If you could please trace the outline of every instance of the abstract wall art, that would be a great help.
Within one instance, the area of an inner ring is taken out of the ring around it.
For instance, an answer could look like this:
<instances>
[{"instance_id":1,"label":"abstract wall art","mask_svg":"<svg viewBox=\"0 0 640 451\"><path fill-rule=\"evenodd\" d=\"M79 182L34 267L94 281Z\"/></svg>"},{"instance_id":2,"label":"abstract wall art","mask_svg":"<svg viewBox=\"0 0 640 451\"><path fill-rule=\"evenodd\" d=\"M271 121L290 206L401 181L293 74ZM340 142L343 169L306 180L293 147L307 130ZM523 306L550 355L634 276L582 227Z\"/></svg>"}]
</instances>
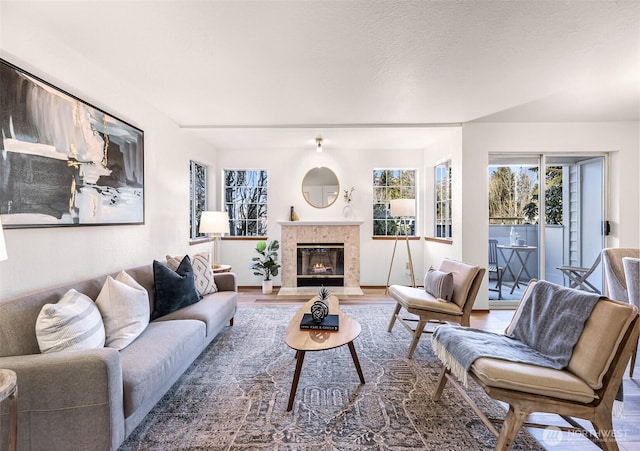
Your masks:
<instances>
[{"instance_id":1,"label":"abstract wall art","mask_svg":"<svg viewBox=\"0 0 640 451\"><path fill-rule=\"evenodd\" d=\"M0 58L0 214L4 228L130 224L144 224L144 132L106 112L87 103Z\"/></svg>"}]
</instances>

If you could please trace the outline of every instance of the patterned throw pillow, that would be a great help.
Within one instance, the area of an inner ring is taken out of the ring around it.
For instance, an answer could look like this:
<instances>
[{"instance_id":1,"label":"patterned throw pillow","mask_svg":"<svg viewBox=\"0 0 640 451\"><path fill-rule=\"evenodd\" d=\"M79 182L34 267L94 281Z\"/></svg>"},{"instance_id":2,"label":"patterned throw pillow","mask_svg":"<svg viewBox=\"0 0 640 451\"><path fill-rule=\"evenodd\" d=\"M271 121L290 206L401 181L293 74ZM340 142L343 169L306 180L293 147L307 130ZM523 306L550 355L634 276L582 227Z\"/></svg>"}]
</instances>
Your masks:
<instances>
[{"instance_id":1,"label":"patterned throw pillow","mask_svg":"<svg viewBox=\"0 0 640 451\"><path fill-rule=\"evenodd\" d=\"M150 313L148 292L132 277L123 270L114 278L108 276L99 295L96 300L96 304L102 316L105 328L106 338L106 346L119 350L123 349L136 339L145 329L149 323Z\"/></svg>"},{"instance_id":2,"label":"patterned throw pillow","mask_svg":"<svg viewBox=\"0 0 640 451\"><path fill-rule=\"evenodd\" d=\"M430 268L425 275L424 284L425 291L426 291L437 299L443 300L448 302L452 300L454 285L453 274L449 272L443 272Z\"/></svg>"},{"instance_id":3,"label":"patterned throw pillow","mask_svg":"<svg viewBox=\"0 0 640 451\"><path fill-rule=\"evenodd\" d=\"M191 258L191 263L194 271L196 287L200 296L204 296L208 294L214 293L218 290L214 280L214 275L209 260L209 255L206 251L202 253L194 254ZM167 266L175 271L184 257L182 256L177 256L173 257L168 255L166 256Z\"/></svg>"},{"instance_id":4,"label":"patterned throw pillow","mask_svg":"<svg viewBox=\"0 0 640 451\"><path fill-rule=\"evenodd\" d=\"M67 350L80 350L102 348L105 343L105 331L101 315L95 303L87 296L71 288L56 304L44 304L36 320L36 336L41 353L57 352Z\"/></svg>"},{"instance_id":5,"label":"patterned throw pillow","mask_svg":"<svg viewBox=\"0 0 640 451\"><path fill-rule=\"evenodd\" d=\"M199 301L200 297L196 289L194 275L192 266L190 262L189 256L185 256L179 266L175 271L171 269L167 266L157 261L153 261L154 282L155 296L154 310L151 316L152 320L168 314Z\"/></svg>"}]
</instances>

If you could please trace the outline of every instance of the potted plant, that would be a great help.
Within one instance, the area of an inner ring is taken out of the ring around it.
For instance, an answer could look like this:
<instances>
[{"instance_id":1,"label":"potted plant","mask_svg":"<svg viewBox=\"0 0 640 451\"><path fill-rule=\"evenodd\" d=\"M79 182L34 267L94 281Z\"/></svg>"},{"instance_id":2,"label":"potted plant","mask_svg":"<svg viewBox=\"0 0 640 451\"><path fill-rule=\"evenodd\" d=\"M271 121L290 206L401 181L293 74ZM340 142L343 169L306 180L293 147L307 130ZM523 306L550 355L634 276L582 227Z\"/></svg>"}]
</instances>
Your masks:
<instances>
[{"instance_id":1,"label":"potted plant","mask_svg":"<svg viewBox=\"0 0 640 451\"><path fill-rule=\"evenodd\" d=\"M277 261L278 255L279 243L277 240L273 240L268 244L264 241L257 242L255 251L260 255L257 257L252 257L252 263L249 268L254 271L254 275L263 276L262 289L263 294L270 294L272 291L272 276L277 276L281 266Z\"/></svg>"}]
</instances>

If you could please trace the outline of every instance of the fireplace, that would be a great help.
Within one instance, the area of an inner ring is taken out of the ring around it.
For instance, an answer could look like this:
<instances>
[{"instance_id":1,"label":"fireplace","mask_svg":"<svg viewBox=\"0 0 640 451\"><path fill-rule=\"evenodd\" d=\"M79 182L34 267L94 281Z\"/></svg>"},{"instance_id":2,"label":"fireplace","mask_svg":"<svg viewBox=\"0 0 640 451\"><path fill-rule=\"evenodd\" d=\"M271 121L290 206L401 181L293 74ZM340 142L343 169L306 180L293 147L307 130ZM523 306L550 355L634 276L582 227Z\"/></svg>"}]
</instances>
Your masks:
<instances>
[{"instance_id":1,"label":"fireplace","mask_svg":"<svg viewBox=\"0 0 640 451\"><path fill-rule=\"evenodd\" d=\"M278 292L278 296L311 296L317 294L317 287L321 285L331 286L332 293L339 295L363 295L360 285L360 228L362 221L328 220L324 221L278 221L281 226L281 269L282 284ZM326 248L330 246L338 246L343 247L342 256L342 265L324 263L325 269L320 265L315 268L316 274L305 274L312 277L303 277L308 280L299 279L298 272L298 243ZM328 274L328 266L332 267L333 274ZM339 266L342 271L341 275L336 274ZM320 280L321 271L325 272ZM341 286L335 283L341 281Z\"/></svg>"},{"instance_id":2,"label":"fireplace","mask_svg":"<svg viewBox=\"0 0 640 451\"><path fill-rule=\"evenodd\" d=\"M297 287L323 286L344 286L344 243L297 243L296 249L297 259Z\"/></svg>"}]
</instances>

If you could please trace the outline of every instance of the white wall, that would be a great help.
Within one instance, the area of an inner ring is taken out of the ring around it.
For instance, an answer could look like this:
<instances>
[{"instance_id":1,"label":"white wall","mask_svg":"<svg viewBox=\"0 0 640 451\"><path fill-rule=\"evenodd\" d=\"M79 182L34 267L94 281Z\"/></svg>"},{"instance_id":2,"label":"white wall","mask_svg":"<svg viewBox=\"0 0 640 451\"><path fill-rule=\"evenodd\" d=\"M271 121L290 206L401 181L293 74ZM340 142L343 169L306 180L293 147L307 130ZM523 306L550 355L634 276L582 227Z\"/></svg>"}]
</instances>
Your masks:
<instances>
[{"instance_id":1,"label":"white wall","mask_svg":"<svg viewBox=\"0 0 640 451\"><path fill-rule=\"evenodd\" d=\"M219 183L223 169L266 169L268 173L268 239L280 239L280 226L277 221L288 221L290 207L294 206L300 220L343 220L343 210L346 204L343 199L344 190L354 187L351 206L353 214L347 219L363 221L361 228L361 286L383 286L387 278L394 240L373 240L372 216L373 212L373 170L378 168L417 169L417 179L422 178L423 154L421 150L394 151L374 150L334 150L326 149L321 153L302 148L294 150L282 150L266 153L262 150L236 152L219 150L217 163L219 172L216 178ZM335 173L340 183L340 195L333 205L321 209L310 207L303 198L301 184L307 171L318 166L330 167ZM232 265L240 286L257 286L261 282L248 268L255 246L255 241L237 240L223 240L220 247L221 261ZM392 283L410 283L405 266L407 259L406 243L402 242L398 245L391 279ZM422 241L410 241L415 271L419 282L423 275ZM422 214L424 192L418 192L418 217ZM279 275L273 282L278 286L281 280ZM221 192L219 184L216 192Z\"/></svg>"},{"instance_id":2,"label":"white wall","mask_svg":"<svg viewBox=\"0 0 640 451\"><path fill-rule=\"evenodd\" d=\"M118 75L90 65L71 50L52 37L32 28L27 17L10 17L0 14L0 53L1 57L92 104L143 129L145 133L145 225L25 229L5 230L9 259L0 263L0 299L50 286L139 265L151 263L152 259L164 259L165 253L182 254L200 249L207 249L206 245L189 247L189 160L194 159L214 166L216 153L201 141L183 132L172 122L153 108L140 100L135 91L118 82Z\"/></svg>"},{"instance_id":3,"label":"white wall","mask_svg":"<svg viewBox=\"0 0 640 451\"><path fill-rule=\"evenodd\" d=\"M612 224L612 233L607 239L607 247L640 247L640 166L639 127L638 122L612 122L608 123L513 123L467 124L463 126L462 157L464 161L461 183L464 194L462 201L462 260L481 263L486 267L487 257L488 223L487 219L488 205L488 184L487 169L489 153L552 153L565 154L579 152L608 152L608 169L607 218ZM488 299L486 281L478 296L477 308L482 308L484 299Z\"/></svg>"}]
</instances>

